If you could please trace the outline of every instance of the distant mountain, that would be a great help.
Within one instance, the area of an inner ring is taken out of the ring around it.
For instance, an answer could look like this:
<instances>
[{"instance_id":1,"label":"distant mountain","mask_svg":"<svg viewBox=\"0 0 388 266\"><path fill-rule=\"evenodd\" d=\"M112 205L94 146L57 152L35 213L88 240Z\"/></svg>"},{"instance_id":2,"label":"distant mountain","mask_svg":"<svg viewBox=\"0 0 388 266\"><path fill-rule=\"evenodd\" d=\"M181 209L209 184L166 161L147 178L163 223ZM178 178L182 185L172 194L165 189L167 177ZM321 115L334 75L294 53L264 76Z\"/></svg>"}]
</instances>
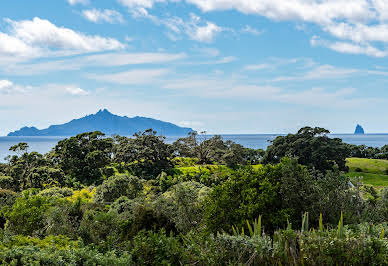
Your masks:
<instances>
[{"instance_id":1,"label":"distant mountain","mask_svg":"<svg viewBox=\"0 0 388 266\"><path fill-rule=\"evenodd\" d=\"M17 131L9 133L8 136L73 136L81 133L93 131L100 131L109 136L116 134L125 136L132 135L137 132L146 130L151 128L161 135L170 136L183 136L193 131L193 129L180 127L171 123L161 121L150 118L141 117L137 116L132 118L111 114L107 109L103 109L95 114L89 115L79 119L75 119L67 123L60 125L53 125L45 129L40 130L35 127L24 127Z\"/></svg>"},{"instance_id":2,"label":"distant mountain","mask_svg":"<svg viewBox=\"0 0 388 266\"><path fill-rule=\"evenodd\" d=\"M355 130L354 134L361 135L365 134L365 132L362 126L361 125L357 125Z\"/></svg>"}]
</instances>

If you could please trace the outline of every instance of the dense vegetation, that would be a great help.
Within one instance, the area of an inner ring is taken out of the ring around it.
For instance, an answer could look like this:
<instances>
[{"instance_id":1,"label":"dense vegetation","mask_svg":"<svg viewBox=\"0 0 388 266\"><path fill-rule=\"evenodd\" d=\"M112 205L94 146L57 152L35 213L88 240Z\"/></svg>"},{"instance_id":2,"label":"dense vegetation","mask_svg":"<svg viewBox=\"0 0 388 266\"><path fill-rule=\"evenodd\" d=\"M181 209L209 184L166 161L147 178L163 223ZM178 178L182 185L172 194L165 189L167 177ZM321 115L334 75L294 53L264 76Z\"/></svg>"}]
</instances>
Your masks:
<instances>
[{"instance_id":1,"label":"dense vegetation","mask_svg":"<svg viewBox=\"0 0 388 266\"><path fill-rule=\"evenodd\" d=\"M326 129L305 127L297 133L276 138L266 151L250 149L217 136L211 138L193 133L170 144L151 130L135 134L132 138L117 136L110 138L99 132L84 133L61 141L46 155L28 151L27 143L21 143L10 148L16 153L4 164L0 164L0 263L16 265L179 265L183 264L202 265L296 265L300 264L315 265L381 265L388 264L388 239L386 235L388 216L388 189L377 190L372 186L364 185L352 174L372 169L355 167L356 159L346 159L355 154L355 147L344 143L339 139L329 139ZM376 171L383 171L376 164Z\"/></svg>"}]
</instances>

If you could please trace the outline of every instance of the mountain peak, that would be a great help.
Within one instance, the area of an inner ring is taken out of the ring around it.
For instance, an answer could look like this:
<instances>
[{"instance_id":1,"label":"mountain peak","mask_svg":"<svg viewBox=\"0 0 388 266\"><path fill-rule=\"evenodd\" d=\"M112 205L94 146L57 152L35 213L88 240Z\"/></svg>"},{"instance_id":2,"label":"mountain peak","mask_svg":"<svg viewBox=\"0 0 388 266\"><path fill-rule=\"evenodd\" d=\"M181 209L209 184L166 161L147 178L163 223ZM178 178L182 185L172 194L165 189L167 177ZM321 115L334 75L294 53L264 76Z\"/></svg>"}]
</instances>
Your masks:
<instances>
[{"instance_id":1,"label":"mountain peak","mask_svg":"<svg viewBox=\"0 0 388 266\"><path fill-rule=\"evenodd\" d=\"M96 115L101 114L106 114L113 115L109 110L104 108L105 109L100 109L96 114Z\"/></svg>"}]
</instances>

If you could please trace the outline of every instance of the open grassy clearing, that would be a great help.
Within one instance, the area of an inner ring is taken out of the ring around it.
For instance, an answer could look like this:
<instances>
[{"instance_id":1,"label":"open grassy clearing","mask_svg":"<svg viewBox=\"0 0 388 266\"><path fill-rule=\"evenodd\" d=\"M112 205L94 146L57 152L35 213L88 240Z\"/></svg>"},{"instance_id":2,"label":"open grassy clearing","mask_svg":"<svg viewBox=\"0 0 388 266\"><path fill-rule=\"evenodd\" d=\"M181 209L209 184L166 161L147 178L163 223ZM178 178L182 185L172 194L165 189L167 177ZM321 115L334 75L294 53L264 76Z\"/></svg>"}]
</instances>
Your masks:
<instances>
[{"instance_id":1,"label":"open grassy clearing","mask_svg":"<svg viewBox=\"0 0 388 266\"><path fill-rule=\"evenodd\" d=\"M354 158L349 158L345 161L347 161L347 165L350 169L350 172L357 172L357 169L362 170L359 172L378 174L387 175L388 173L388 160L374 159Z\"/></svg>"},{"instance_id":2,"label":"open grassy clearing","mask_svg":"<svg viewBox=\"0 0 388 266\"><path fill-rule=\"evenodd\" d=\"M388 175L374 174L370 173L356 172L350 172L346 175L348 176L353 180L354 180L358 177L362 177L362 180L361 180L364 184L371 185L377 188L388 187Z\"/></svg>"},{"instance_id":3,"label":"open grassy clearing","mask_svg":"<svg viewBox=\"0 0 388 266\"><path fill-rule=\"evenodd\" d=\"M388 187L388 160L373 159L357 158L347 158L347 165L350 169L350 173L346 174L354 180L358 177L362 177L362 181L364 184L371 185L377 188Z\"/></svg>"}]
</instances>

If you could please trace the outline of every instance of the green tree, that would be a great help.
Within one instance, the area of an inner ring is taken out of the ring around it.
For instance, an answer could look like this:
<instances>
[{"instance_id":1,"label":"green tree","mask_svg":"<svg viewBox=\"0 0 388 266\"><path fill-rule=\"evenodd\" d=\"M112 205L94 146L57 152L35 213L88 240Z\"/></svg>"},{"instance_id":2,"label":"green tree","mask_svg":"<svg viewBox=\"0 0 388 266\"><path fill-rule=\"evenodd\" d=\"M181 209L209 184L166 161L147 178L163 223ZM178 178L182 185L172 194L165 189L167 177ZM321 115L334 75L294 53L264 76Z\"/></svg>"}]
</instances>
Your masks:
<instances>
[{"instance_id":1,"label":"green tree","mask_svg":"<svg viewBox=\"0 0 388 266\"><path fill-rule=\"evenodd\" d=\"M172 158L173 156L173 151L170 145L164 142L165 137L161 136L157 136L155 131L150 129L145 131L134 134L134 138L121 137L119 136L115 138L116 142L114 150L114 161L119 163L123 162L128 164L134 175L138 176L145 179L152 179L158 176L160 173L169 171L173 166Z\"/></svg>"},{"instance_id":2,"label":"green tree","mask_svg":"<svg viewBox=\"0 0 388 266\"><path fill-rule=\"evenodd\" d=\"M346 159L350 154L349 150L347 145L343 143L341 139L337 138L331 138L327 135L331 132L325 129L316 127L316 128L306 127L301 129L295 134L289 134L286 136L278 136L267 149L264 159L264 163L278 163L284 157L296 157L299 163L323 172L333 169L335 163L341 171L348 171L346 164Z\"/></svg>"},{"instance_id":3,"label":"green tree","mask_svg":"<svg viewBox=\"0 0 388 266\"><path fill-rule=\"evenodd\" d=\"M64 184L63 173L61 170L53 168L50 160L43 155L36 152L28 153L28 145L25 143L19 143L19 144L11 147L10 150L15 152L19 155L15 155L9 158L8 165L3 171L12 178L13 182L14 183L9 186L16 190L22 190L30 188L42 188L47 185L60 184Z\"/></svg>"},{"instance_id":4,"label":"green tree","mask_svg":"<svg viewBox=\"0 0 388 266\"><path fill-rule=\"evenodd\" d=\"M84 133L77 135L77 136L62 140L54 147L53 151L50 155L55 165L62 169L64 173L72 179L86 185L98 184L102 181L101 169L110 163L112 154L113 140L110 138L105 138L104 134L98 131L94 132Z\"/></svg>"}]
</instances>

